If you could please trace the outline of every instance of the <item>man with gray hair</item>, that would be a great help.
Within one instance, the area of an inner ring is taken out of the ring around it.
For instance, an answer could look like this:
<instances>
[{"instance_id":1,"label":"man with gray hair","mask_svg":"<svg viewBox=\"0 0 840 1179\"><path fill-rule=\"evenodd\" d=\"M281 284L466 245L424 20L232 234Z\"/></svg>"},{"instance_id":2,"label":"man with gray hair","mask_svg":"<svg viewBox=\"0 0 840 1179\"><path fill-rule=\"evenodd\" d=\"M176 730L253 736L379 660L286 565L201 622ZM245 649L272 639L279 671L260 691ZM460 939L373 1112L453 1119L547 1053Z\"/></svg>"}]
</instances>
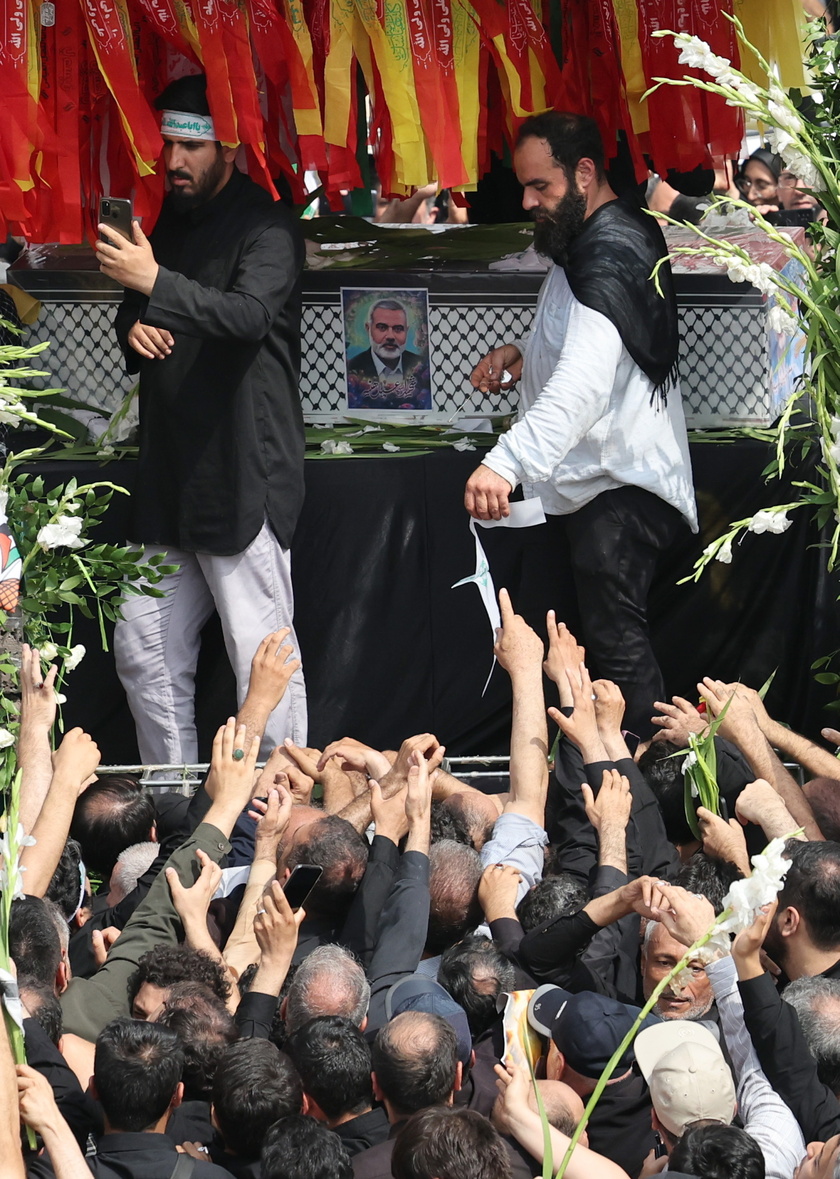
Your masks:
<instances>
[{"instance_id":1,"label":"man with gray hair","mask_svg":"<svg viewBox=\"0 0 840 1179\"><path fill-rule=\"evenodd\" d=\"M802 977L789 984L781 996L796 1012L800 1027L812 1055L816 1061L819 1080L840 1098L840 980L818 976Z\"/></svg>"},{"instance_id":2,"label":"man with gray hair","mask_svg":"<svg viewBox=\"0 0 840 1179\"><path fill-rule=\"evenodd\" d=\"M324 945L313 950L299 966L282 1007L282 1016L289 1034L298 1030L314 1018L331 1015L346 1017L364 1032L366 1026L370 992L370 985L360 964L349 951L338 945Z\"/></svg>"},{"instance_id":3,"label":"man with gray hair","mask_svg":"<svg viewBox=\"0 0 840 1179\"><path fill-rule=\"evenodd\" d=\"M349 401L351 407L387 409L406 407L422 409L431 407L429 368L423 356L406 348L411 329L406 308L402 302L388 297L377 300L371 307L364 324L371 347L347 359Z\"/></svg>"}]
</instances>

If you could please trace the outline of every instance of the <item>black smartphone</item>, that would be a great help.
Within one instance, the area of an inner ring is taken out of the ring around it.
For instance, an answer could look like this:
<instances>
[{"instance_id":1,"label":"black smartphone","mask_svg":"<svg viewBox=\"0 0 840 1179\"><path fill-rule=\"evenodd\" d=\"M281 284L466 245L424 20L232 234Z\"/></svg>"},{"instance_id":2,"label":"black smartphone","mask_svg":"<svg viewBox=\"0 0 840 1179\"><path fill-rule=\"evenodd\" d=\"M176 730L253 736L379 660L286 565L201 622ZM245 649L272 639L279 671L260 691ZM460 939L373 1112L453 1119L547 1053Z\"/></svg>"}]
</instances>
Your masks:
<instances>
[{"instance_id":1,"label":"black smartphone","mask_svg":"<svg viewBox=\"0 0 840 1179\"><path fill-rule=\"evenodd\" d=\"M99 214L99 222L108 226L127 240L133 243L133 206L131 200L105 196L100 199ZM103 240L113 245L112 241L103 235Z\"/></svg>"},{"instance_id":2,"label":"black smartphone","mask_svg":"<svg viewBox=\"0 0 840 1179\"><path fill-rule=\"evenodd\" d=\"M654 1154L654 1158L660 1158L665 1157L668 1153L668 1149L658 1132L654 1132L655 1139Z\"/></svg>"},{"instance_id":3,"label":"black smartphone","mask_svg":"<svg viewBox=\"0 0 840 1179\"><path fill-rule=\"evenodd\" d=\"M284 885L283 890L290 907L294 911L305 906L306 900L323 873L323 867L316 865L298 865L292 871Z\"/></svg>"}]
</instances>

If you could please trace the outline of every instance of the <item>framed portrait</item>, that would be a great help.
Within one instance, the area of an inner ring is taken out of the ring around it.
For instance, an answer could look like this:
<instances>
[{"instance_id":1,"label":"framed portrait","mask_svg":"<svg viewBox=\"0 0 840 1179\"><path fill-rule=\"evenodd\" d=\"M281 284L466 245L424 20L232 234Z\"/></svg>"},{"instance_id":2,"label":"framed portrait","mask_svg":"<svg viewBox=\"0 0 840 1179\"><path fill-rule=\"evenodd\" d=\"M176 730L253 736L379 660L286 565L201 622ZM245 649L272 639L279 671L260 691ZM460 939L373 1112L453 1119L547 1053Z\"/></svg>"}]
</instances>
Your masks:
<instances>
[{"instance_id":1,"label":"framed portrait","mask_svg":"<svg viewBox=\"0 0 840 1179\"><path fill-rule=\"evenodd\" d=\"M394 289L341 287L341 296L346 384L346 407L351 412L369 411L413 413L434 410L434 395L429 340L428 289Z\"/></svg>"}]
</instances>

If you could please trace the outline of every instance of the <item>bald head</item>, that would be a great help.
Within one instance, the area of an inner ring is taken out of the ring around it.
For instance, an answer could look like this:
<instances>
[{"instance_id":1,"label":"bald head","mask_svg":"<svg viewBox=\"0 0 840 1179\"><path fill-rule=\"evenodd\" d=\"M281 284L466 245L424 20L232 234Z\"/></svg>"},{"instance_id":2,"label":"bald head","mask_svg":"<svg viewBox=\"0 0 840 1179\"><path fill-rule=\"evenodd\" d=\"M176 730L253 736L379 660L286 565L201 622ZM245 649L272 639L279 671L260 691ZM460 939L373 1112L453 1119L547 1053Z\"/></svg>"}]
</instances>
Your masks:
<instances>
[{"instance_id":1,"label":"bald head","mask_svg":"<svg viewBox=\"0 0 840 1179\"><path fill-rule=\"evenodd\" d=\"M375 1094L385 1103L392 1121L429 1107L450 1102L453 1091L460 1085L461 1068L457 1056L457 1039L451 1026L439 1016L418 1012L405 1012L395 1017L379 1031L372 1049L372 1065Z\"/></svg>"}]
</instances>

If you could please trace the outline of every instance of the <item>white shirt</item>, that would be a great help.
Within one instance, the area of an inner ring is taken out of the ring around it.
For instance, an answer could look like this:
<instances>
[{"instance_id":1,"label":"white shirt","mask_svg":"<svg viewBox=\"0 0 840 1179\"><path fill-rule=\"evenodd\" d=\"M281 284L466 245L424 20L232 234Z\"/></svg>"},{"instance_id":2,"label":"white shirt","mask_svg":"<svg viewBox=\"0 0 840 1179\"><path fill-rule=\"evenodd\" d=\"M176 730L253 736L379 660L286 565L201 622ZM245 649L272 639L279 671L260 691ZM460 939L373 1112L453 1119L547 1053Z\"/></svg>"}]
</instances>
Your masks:
<instances>
[{"instance_id":1,"label":"white shirt","mask_svg":"<svg viewBox=\"0 0 840 1179\"><path fill-rule=\"evenodd\" d=\"M375 351L371 347L371 356L377 372L380 378L384 376L390 378L403 375L402 368L402 352L399 357L394 367L388 367L380 358Z\"/></svg>"},{"instance_id":2,"label":"white shirt","mask_svg":"<svg viewBox=\"0 0 840 1179\"><path fill-rule=\"evenodd\" d=\"M627 485L642 487L676 508L696 533L697 518L684 416L678 387L670 389L666 407L659 407L652 383L630 356L616 328L606 317L576 301L562 268L554 265L543 282L528 343L520 348L524 353L518 420L482 462L515 486L522 482L526 497L539 496L546 514L563 515L579 510L601 493Z\"/></svg>"}]
</instances>

